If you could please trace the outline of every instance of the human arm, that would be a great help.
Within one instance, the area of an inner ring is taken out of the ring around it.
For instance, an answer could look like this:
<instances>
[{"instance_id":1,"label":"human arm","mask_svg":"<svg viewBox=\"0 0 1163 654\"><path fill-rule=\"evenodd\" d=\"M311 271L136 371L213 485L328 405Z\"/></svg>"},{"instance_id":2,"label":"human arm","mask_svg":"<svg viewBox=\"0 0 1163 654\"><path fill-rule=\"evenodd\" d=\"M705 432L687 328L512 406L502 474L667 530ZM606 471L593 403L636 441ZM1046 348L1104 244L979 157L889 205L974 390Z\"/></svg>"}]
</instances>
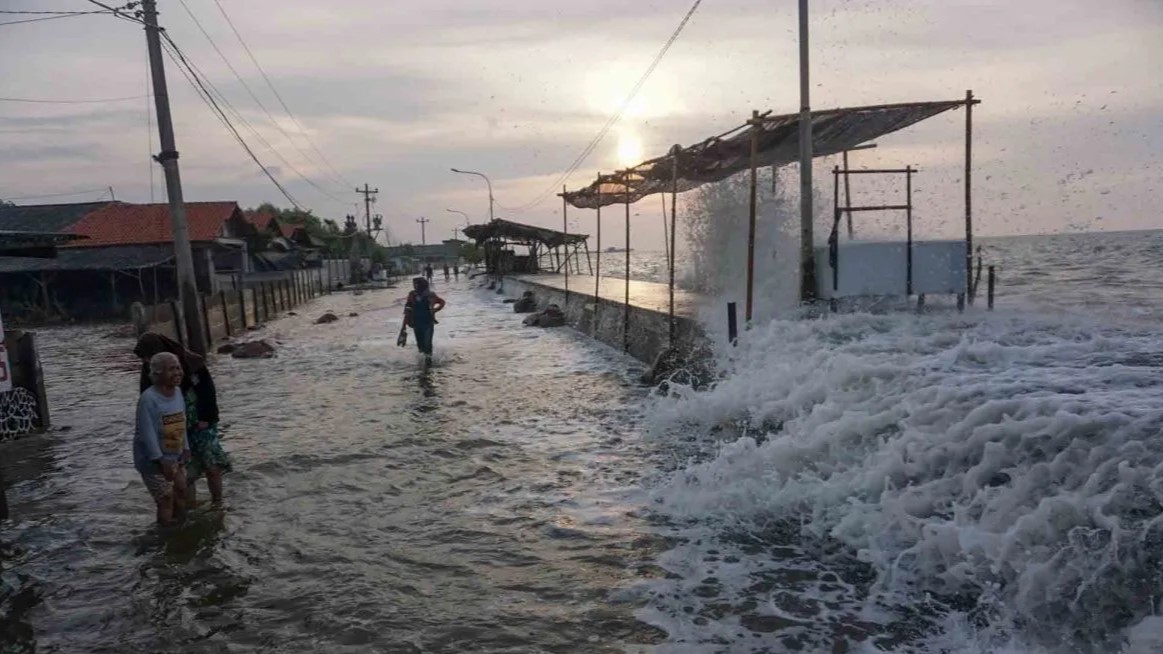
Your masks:
<instances>
[{"instance_id":1,"label":"human arm","mask_svg":"<svg viewBox=\"0 0 1163 654\"><path fill-rule=\"evenodd\" d=\"M156 464L161 463L162 457L160 442L160 434L158 425L160 416L144 394L139 399L137 407L135 423L135 440L140 451L146 460Z\"/></svg>"},{"instance_id":2,"label":"human arm","mask_svg":"<svg viewBox=\"0 0 1163 654\"><path fill-rule=\"evenodd\" d=\"M432 310L433 314L434 314L440 311L445 307L446 303L444 299L435 294L433 294L431 298L431 302Z\"/></svg>"},{"instance_id":3,"label":"human arm","mask_svg":"<svg viewBox=\"0 0 1163 654\"><path fill-rule=\"evenodd\" d=\"M404 326L408 327L412 326L413 309L414 301L414 292L409 292L405 303L404 314Z\"/></svg>"}]
</instances>

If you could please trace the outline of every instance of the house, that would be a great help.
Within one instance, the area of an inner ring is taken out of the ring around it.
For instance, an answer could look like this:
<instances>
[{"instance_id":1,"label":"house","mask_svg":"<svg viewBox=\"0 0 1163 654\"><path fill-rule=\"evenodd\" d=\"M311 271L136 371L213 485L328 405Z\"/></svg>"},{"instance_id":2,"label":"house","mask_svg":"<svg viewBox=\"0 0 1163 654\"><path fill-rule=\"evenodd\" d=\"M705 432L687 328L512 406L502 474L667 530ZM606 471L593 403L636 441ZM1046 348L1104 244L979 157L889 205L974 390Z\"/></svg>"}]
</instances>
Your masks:
<instances>
[{"instance_id":1,"label":"house","mask_svg":"<svg viewBox=\"0 0 1163 654\"><path fill-rule=\"evenodd\" d=\"M321 251L326 247L325 243L310 234L304 225L290 223L267 211L247 211L244 217L254 226L256 233L251 242L251 268L246 272L257 271L261 272L320 267L322 263Z\"/></svg>"},{"instance_id":2,"label":"house","mask_svg":"<svg viewBox=\"0 0 1163 654\"><path fill-rule=\"evenodd\" d=\"M0 259L0 304L6 314L16 318L100 319L124 315L129 304L135 301L150 303L176 298L177 290L170 214L168 204L96 203L0 207L0 230L56 232L85 238L59 246L56 259L17 257ZM200 293L217 293L217 272L242 270L248 257L245 238L255 229L244 218L236 202L187 202L186 207L188 231L194 258L195 277Z\"/></svg>"},{"instance_id":3,"label":"house","mask_svg":"<svg viewBox=\"0 0 1163 654\"><path fill-rule=\"evenodd\" d=\"M460 259L460 250L463 242L458 240L447 240L440 244L422 245L408 244L386 248L388 261L398 270L408 272L419 272L425 265L432 265L436 270L446 264L450 266L458 263Z\"/></svg>"}]
</instances>

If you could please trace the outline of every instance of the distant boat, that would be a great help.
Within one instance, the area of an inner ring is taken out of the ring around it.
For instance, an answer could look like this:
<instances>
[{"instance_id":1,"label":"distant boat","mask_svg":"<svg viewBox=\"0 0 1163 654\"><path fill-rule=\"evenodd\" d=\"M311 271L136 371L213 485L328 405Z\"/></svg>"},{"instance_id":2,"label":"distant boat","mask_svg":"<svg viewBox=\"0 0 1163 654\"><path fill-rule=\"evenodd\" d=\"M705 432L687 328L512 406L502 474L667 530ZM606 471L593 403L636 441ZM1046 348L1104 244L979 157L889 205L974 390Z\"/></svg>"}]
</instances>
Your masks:
<instances>
[{"instance_id":1,"label":"distant boat","mask_svg":"<svg viewBox=\"0 0 1163 654\"><path fill-rule=\"evenodd\" d=\"M609 247L604 251L607 253L622 253L633 252L633 249L622 249L613 247Z\"/></svg>"}]
</instances>

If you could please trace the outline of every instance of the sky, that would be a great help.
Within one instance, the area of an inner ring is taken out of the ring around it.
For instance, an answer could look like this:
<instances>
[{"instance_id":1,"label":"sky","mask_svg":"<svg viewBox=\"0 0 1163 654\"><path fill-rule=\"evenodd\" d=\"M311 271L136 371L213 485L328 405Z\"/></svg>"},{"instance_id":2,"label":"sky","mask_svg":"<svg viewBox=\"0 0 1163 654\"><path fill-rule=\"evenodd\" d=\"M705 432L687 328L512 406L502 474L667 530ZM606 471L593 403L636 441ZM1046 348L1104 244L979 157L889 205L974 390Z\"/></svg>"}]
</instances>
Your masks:
<instances>
[{"instance_id":1,"label":"sky","mask_svg":"<svg viewBox=\"0 0 1163 654\"><path fill-rule=\"evenodd\" d=\"M421 2L269 0L218 0L295 118L290 118L212 0L159 0L162 26L246 122L231 118L260 160L303 207L337 220L364 207L354 187L368 184L380 191L372 212L383 214L392 242L420 242L422 216L428 241L453 237L464 212L474 224L488 218L488 196L483 179L451 173L452 167L483 172L492 179L498 217L552 227L563 224L556 181L621 104L692 4L688 1L428 0ZM810 7L812 108L962 98L969 88L983 101L974 111L974 210L977 235L1159 228L1163 223L1155 198L1163 186L1163 0L813 0ZM159 148L149 105L145 40L141 27L100 14L0 27L0 97L47 100L133 99L70 105L0 101L0 197L23 203L87 201L103 196L136 202L165 201L160 170L148 157ZM565 183L575 189L605 172L733 128L756 110L792 114L799 106L796 4L793 0L705 0L613 130ZM202 102L171 61L166 62L185 199L290 204ZM964 113L957 110L877 141L877 149L852 154L853 167L912 164L922 169L914 184L918 238L958 236L963 230ZM661 203L651 197L634 206L635 247L662 247ZM82 11L96 8L83 0L0 0L0 11ZM903 192L898 183L868 179L853 187L854 203L879 203ZM593 232L594 211L570 209L570 231ZM817 159L817 191L830 197L832 158ZM879 215L857 229L866 233L892 232L900 219ZM195 16L245 84L237 79L186 10ZM604 245L621 246L620 230L606 230ZM516 211L542 195L547 199L528 210ZM28 17L0 14L0 22Z\"/></svg>"}]
</instances>

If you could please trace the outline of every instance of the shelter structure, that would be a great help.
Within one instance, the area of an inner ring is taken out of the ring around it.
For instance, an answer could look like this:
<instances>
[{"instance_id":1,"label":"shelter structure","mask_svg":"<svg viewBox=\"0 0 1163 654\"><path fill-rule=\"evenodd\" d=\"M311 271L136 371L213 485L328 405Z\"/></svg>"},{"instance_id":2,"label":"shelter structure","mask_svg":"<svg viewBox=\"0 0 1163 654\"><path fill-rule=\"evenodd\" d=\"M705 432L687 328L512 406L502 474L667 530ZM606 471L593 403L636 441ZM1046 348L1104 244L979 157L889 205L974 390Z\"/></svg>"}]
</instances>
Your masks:
<instances>
[{"instance_id":1,"label":"shelter structure","mask_svg":"<svg viewBox=\"0 0 1163 654\"><path fill-rule=\"evenodd\" d=\"M593 271L588 246L588 234L574 234L495 218L487 224L465 226L463 233L485 249L486 268L489 273L498 275L516 272L539 272L543 265L548 269L568 275L571 268L580 273L580 254L584 251L591 275ZM518 256L511 246L522 246L528 248L528 255Z\"/></svg>"},{"instance_id":2,"label":"shelter structure","mask_svg":"<svg viewBox=\"0 0 1163 654\"><path fill-rule=\"evenodd\" d=\"M561 193L565 206L598 210L598 248L600 252L601 208L616 205L625 205L626 248L630 248L630 204L657 193L671 193L671 204L668 254L671 338L673 344L674 332L675 235L678 194L751 170L750 234L747 267L747 319L751 318L755 241L757 168L780 167L799 161L801 113L778 115L754 113L748 122L687 147L673 146L668 153L623 170L598 176L594 182L580 189ZM971 202L972 107L980 102L969 91L964 99L890 104L812 111L811 116L812 151L817 158L869 147L869 142L946 112L964 108L966 112L965 147L965 265L970 268L973 236ZM802 234L806 242L801 249L801 271L814 279L805 285L801 300L807 302L817 299L815 252L809 223ZM841 207L835 206L836 220L855 211L894 210L900 207ZM626 331L629 323L629 285L627 281L626 299ZM972 282L966 274L965 291L972 297ZM853 173L846 168L837 172L837 180ZM910 182L917 169L910 169L907 178ZM627 253L627 280L630 263Z\"/></svg>"}]
</instances>

